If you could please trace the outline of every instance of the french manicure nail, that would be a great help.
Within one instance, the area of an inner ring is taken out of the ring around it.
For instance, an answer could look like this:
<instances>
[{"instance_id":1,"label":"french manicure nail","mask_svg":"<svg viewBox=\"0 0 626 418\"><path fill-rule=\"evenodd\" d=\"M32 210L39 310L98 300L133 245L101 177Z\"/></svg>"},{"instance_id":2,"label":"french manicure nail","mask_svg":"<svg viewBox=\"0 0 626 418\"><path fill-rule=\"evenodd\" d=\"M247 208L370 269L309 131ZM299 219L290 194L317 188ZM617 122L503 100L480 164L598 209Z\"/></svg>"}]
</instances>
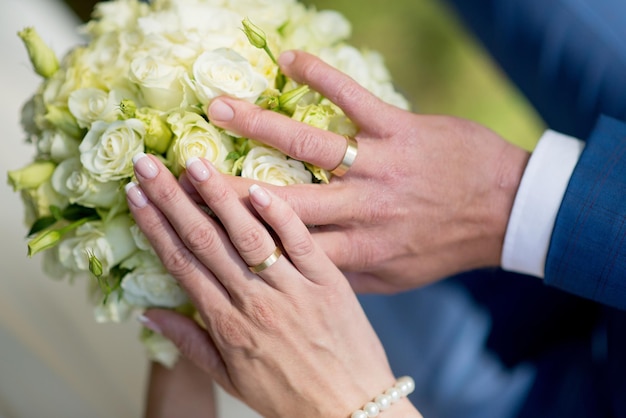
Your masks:
<instances>
[{"instance_id":1,"label":"french manicure nail","mask_svg":"<svg viewBox=\"0 0 626 418\"><path fill-rule=\"evenodd\" d=\"M190 157L186 162L186 166L188 174L197 182L202 182L206 180L210 177L210 172L206 166L199 158L195 157Z\"/></svg>"},{"instance_id":2,"label":"french manicure nail","mask_svg":"<svg viewBox=\"0 0 626 418\"><path fill-rule=\"evenodd\" d=\"M210 119L216 121L224 121L224 122L232 120L234 116L234 110L227 104L223 101L218 99L214 99L211 103L208 110Z\"/></svg>"},{"instance_id":3,"label":"french manicure nail","mask_svg":"<svg viewBox=\"0 0 626 418\"><path fill-rule=\"evenodd\" d=\"M162 331L158 325L151 320L146 316L142 314L138 316L137 315L137 320L145 327L151 330L156 333L161 334L162 334Z\"/></svg>"},{"instance_id":4,"label":"french manicure nail","mask_svg":"<svg viewBox=\"0 0 626 418\"><path fill-rule=\"evenodd\" d=\"M141 189L137 184L133 182L129 182L125 187L126 194L131 203L138 208L142 208L146 206L148 202L148 200L145 195Z\"/></svg>"},{"instance_id":5,"label":"french manicure nail","mask_svg":"<svg viewBox=\"0 0 626 418\"><path fill-rule=\"evenodd\" d=\"M263 188L256 184L250 185L249 192L251 197L254 201L256 203L260 206L265 208L265 207L269 206L271 202L271 198L269 194Z\"/></svg>"},{"instance_id":6,"label":"french manicure nail","mask_svg":"<svg viewBox=\"0 0 626 418\"><path fill-rule=\"evenodd\" d=\"M137 174L142 177L146 179L151 179L155 177L158 173L158 168L154 162L143 152L135 155L132 160Z\"/></svg>"},{"instance_id":7,"label":"french manicure nail","mask_svg":"<svg viewBox=\"0 0 626 418\"><path fill-rule=\"evenodd\" d=\"M295 53L292 51L284 51L279 57L278 61L280 66L287 66L291 64L295 59Z\"/></svg>"}]
</instances>

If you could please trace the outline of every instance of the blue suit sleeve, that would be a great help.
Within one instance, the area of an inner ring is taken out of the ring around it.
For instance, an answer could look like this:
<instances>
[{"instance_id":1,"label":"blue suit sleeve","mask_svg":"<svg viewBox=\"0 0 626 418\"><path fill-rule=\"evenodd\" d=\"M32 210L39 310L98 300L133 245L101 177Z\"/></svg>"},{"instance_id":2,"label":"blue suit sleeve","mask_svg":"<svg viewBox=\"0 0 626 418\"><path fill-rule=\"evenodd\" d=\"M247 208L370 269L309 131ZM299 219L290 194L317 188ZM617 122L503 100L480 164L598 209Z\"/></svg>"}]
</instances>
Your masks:
<instances>
[{"instance_id":1,"label":"blue suit sleeve","mask_svg":"<svg viewBox=\"0 0 626 418\"><path fill-rule=\"evenodd\" d=\"M610 118L602 117L589 139L570 181L557 217L548 253L545 275L546 283L581 296L615 307L626 310L626 123Z\"/></svg>"}]
</instances>

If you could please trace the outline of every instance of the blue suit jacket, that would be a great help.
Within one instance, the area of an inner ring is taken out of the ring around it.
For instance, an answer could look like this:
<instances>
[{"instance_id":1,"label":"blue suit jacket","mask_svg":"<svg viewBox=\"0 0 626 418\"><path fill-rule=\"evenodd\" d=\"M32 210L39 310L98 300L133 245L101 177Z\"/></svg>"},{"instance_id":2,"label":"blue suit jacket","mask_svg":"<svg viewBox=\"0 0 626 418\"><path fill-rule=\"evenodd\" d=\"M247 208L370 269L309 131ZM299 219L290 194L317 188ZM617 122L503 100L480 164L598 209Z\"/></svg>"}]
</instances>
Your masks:
<instances>
[{"instance_id":1,"label":"blue suit jacket","mask_svg":"<svg viewBox=\"0 0 626 418\"><path fill-rule=\"evenodd\" d=\"M491 314L491 329L484 345L508 367L529 363L535 367L536 375L529 393L524 395L518 417L626 417L626 122L626 0L447 0L539 112L550 128L586 140L586 146L573 174L558 214L549 249L544 282L497 269L463 274L448 281L465 289L477 304ZM384 331L387 320L374 319L373 323L383 337L393 366L399 373L410 368L410 358L401 356L395 344L424 344L428 341L404 341ZM387 311L412 309L410 299L417 297L408 292L385 306L374 298L364 298L364 306L372 318L385 318ZM429 402L416 394L416 405ZM483 412L485 418L499 416Z\"/></svg>"}]
</instances>

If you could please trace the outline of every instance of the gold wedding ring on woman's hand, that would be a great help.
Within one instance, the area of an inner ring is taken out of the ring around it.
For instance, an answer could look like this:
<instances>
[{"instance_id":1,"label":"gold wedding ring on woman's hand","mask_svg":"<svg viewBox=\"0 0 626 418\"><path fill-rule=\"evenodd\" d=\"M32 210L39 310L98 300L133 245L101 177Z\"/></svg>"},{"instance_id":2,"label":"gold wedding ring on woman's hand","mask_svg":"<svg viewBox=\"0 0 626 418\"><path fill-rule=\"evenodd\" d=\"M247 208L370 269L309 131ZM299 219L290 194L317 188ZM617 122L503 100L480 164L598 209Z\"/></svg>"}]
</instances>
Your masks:
<instances>
[{"instance_id":1,"label":"gold wedding ring on woman's hand","mask_svg":"<svg viewBox=\"0 0 626 418\"><path fill-rule=\"evenodd\" d=\"M358 147L358 142L353 138L349 136L345 135L346 141L346 149L342 160L339 165L330 171L333 175L341 177L346 174L353 164L357 155Z\"/></svg>"},{"instance_id":2,"label":"gold wedding ring on woman's hand","mask_svg":"<svg viewBox=\"0 0 626 418\"><path fill-rule=\"evenodd\" d=\"M249 266L249 270L253 273L258 274L272 265L279 259L282 253L279 247L276 247L273 253L269 256L261 263L254 266Z\"/></svg>"}]
</instances>

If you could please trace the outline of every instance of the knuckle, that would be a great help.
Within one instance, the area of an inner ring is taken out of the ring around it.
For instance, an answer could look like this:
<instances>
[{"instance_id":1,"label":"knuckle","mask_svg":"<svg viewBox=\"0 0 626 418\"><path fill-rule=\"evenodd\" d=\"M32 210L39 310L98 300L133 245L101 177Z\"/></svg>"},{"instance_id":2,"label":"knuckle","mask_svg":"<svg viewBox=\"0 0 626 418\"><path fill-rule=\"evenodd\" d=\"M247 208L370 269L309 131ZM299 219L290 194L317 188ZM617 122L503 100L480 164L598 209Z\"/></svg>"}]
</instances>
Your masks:
<instances>
[{"instance_id":1,"label":"knuckle","mask_svg":"<svg viewBox=\"0 0 626 418\"><path fill-rule=\"evenodd\" d=\"M166 269L175 277L180 279L192 273L195 268L195 257L187 247L176 247L170 252L162 255L161 258Z\"/></svg>"},{"instance_id":2,"label":"knuckle","mask_svg":"<svg viewBox=\"0 0 626 418\"><path fill-rule=\"evenodd\" d=\"M278 330L280 322L276 309L272 304L265 299L258 297L251 297L248 301L244 309L247 314L250 318L252 322L256 324L260 328L270 332Z\"/></svg>"},{"instance_id":3,"label":"knuckle","mask_svg":"<svg viewBox=\"0 0 626 418\"><path fill-rule=\"evenodd\" d=\"M169 205L175 204L180 201L181 197L178 187L172 185L168 185L164 187L161 187L154 191L154 197L153 201L158 205L161 206L162 204Z\"/></svg>"},{"instance_id":4,"label":"knuckle","mask_svg":"<svg viewBox=\"0 0 626 418\"><path fill-rule=\"evenodd\" d=\"M319 152L320 148L323 144L319 137L315 136L311 131L302 129L295 133L294 137L298 139L288 142L286 153L291 157L298 160L307 160L308 157L317 153L323 154L323 151Z\"/></svg>"},{"instance_id":5,"label":"knuckle","mask_svg":"<svg viewBox=\"0 0 626 418\"><path fill-rule=\"evenodd\" d=\"M262 257L262 253L266 236L262 232L256 225L243 225L239 228L236 228L237 232L233 235L233 241L239 251L243 256L248 255L254 256L254 255L258 254Z\"/></svg>"},{"instance_id":6,"label":"knuckle","mask_svg":"<svg viewBox=\"0 0 626 418\"><path fill-rule=\"evenodd\" d=\"M352 101L361 94L362 88L357 82L351 79L345 79L338 83L336 88L335 99L336 103L339 107L343 107L344 104Z\"/></svg>"},{"instance_id":7,"label":"knuckle","mask_svg":"<svg viewBox=\"0 0 626 418\"><path fill-rule=\"evenodd\" d=\"M219 243L218 237L215 231L206 222L199 225L193 225L185 235L184 240L185 245L194 253L208 251L215 249Z\"/></svg>"},{"instance_id":8,"label":"knuckle","mask_svg":"<svg viewBox=\"0 0 626 418\"><path fill-rule=\"evenodd\" d=\"M212 316L212 326L215 336L220 341L223 348L230 349L244 349L250 341L248 329L242 320L238 319L232 315L223 313Z\"/></svg>"},{"instance_id":9,"label":"knuckle","mask_svg":"<svg viewBox=\"0 0 626 418\"><path fill-rule=\"evenodd\" d=\"M299 239L295 240L291 243L287 249L287 253L291 256L296 257L306 257L314 252L314 243L310 236L303 236Z\"/></svg>"}]
</instances>

